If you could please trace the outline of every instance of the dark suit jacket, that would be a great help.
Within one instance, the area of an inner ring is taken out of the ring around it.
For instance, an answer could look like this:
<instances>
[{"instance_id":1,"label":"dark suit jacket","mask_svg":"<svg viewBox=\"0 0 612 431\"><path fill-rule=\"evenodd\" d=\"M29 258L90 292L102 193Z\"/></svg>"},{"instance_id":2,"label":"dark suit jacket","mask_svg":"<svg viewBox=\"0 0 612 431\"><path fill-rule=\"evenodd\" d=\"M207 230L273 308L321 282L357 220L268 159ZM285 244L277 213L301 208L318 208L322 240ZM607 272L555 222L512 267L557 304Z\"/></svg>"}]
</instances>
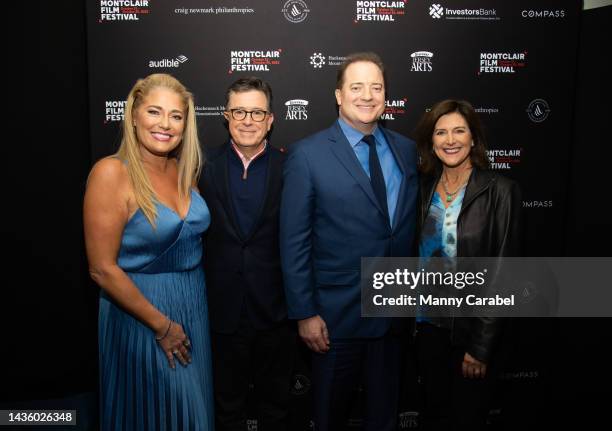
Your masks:
<instances>
[{"instance_id":1,"label":"dark suit jacket","mask_svg":"<svg viewBox=\"0 0 612 431\"><path fill-rule=\"evenodd\" d=\"M400 170L403 174L393 227L389 225L374 193L368 177L337 122L331 127L292 145L284 169L284 184L281 212L281 255L289 318L302 319L319 314L325 321L331 338L377 337L386 334L392 320L385 318L361 318L360 269L361 257L392 256L413 256L417 208L418 178L416 168L416 151L414 142L390 130L382 129Z\"/></svg>"},{"instance_id":2,"label":"dark suit jacket","mask_svg":"<svg viewBox=\"0 0 612 431\"><path fill-rule=\"evenodd\" d=\"M200 190L211 212L211 224L205 235L204 260L211 330L223 333L234 333L238 328L242 310L246 311L252 325L257 329L267 329L285 320L287 316L285 296L282 284L279 251L279 212L282 183L282 168L285 155L270 145L266 148L269 153L265 195L257 222L250 234L242 235L238 227L231 200L228 176L228 159L233 151L229 143L221 147L210 150L199 185Z\"/></svg>"}]
</instances>

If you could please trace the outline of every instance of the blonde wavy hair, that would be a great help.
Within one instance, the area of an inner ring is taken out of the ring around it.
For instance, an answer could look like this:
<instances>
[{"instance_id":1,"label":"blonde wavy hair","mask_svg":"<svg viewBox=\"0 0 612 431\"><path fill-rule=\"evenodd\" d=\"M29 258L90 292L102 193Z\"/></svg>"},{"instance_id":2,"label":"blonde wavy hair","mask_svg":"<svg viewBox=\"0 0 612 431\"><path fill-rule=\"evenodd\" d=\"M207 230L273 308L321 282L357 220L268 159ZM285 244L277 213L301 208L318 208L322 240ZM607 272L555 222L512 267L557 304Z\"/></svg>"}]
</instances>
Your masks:
<instances>
[{"instance_id":1,"label":"blonde wavy hair","mask_svg":"<svg viewBox=\"0 0 612 431\"><path fill-rule=\"evenodd\" d=\"M181 97L186 111L182 140L169 156L177 159L178 171L178 190L180 199L189 195L191 187L197 182L204 161L199 142L193 96L177 79L168 74L152 74L143 79L139 79L129 93L126 104L122 129L122 138L120 147L114 156L126 162L126 166L133 188L137 204L149 222L155 227L156 223L157 211L155 204L158 200L144 168L141 158L138 141L133 123L134 113L142 103L143 99L155 88L165 88L173 91Z\"/></svg>"}]
</instances>

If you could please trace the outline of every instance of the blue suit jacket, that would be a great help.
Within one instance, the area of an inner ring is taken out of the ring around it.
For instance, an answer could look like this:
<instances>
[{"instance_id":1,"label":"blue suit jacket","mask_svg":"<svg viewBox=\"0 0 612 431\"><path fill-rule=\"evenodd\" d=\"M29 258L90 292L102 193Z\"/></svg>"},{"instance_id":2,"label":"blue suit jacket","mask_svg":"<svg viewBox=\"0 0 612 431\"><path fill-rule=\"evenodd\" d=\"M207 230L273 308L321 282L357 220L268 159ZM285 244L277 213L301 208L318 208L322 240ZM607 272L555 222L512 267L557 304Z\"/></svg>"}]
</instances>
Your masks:
<instances>
[{"instance_id":1,"label":"blue suit jacket","mask_svg":"<svg viewBox=\"0 0 612 431\"><path fill-rule=\"evenodd\" d=\"M393 227L389 225L375 196L368 177L337 122L329 128L291 145L284 169L284 184L282 193L280 231L281 257L289 317L293 319L304 319L318 314L325 319L331 339L346 338L377 337L384 335L390 327L390 318L361 318L360 268L361 257L389 256L413 256L414 252L418 183L416 167L417 156L414 142L401 135L386 129L382 130L403 175Z\"/></svg>"}]
</instances>

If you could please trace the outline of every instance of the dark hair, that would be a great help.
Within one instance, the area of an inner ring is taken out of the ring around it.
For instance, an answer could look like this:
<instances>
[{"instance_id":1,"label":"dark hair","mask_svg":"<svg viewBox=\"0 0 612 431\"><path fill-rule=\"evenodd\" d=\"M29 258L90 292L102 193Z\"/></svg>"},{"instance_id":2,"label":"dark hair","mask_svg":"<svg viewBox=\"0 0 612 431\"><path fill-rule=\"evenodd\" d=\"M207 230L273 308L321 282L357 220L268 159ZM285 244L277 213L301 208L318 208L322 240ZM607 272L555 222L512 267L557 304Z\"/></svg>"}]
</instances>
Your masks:
<instances>
[{"instance_id":1,"label":"dark hair","mask_svg":"<svg viewBox=\"0 0 612 431\"><path fill-rule=\"evenodd\" d=\"M249 77L241 78L232 83L227 89L225 97L225 102L226 108L229 103L230 94L250 91L254 90L264 93L266 97L269 111L273 113L272 102L273 98L271 86L265 81L259 78L252 76Z\"/></svg>"},{"instance_id":2,"label":"dark hair","mask_svg":"<svg viewBox=\"0 0 612 431\"><path fill-rule=\"evenodd\" d=\"M437 103L427 112L422 116L415 130L415 137L420 158L420 169L423 173L431 175L441 170L442 164L433 151L433 143L432 138L435 126L440 117L447 114L455 112L461 115L467 123L475 145L471 148L470 155L472 165L482 169L486 169L490 166L486 152L486 143L482 126L478 116L471 104L467 101L461 100L447 99Z\"/></svg>"},{"instance_id":3,"label":"dark hair","mask_svg":"<svg viewBox=\"0 0 612 431\"><path fill-rule=\"evenodd\" d=\"M384 65L379 55L373 52L359 52L355 53L349 54L343 62L338 68L337 75L336 88L341 89L343 85L345 72L348 66L356 62L367 62L374 63L380 70L383 76L383 83L386 89L386 74Z\"/></svg>"}]
</instances>

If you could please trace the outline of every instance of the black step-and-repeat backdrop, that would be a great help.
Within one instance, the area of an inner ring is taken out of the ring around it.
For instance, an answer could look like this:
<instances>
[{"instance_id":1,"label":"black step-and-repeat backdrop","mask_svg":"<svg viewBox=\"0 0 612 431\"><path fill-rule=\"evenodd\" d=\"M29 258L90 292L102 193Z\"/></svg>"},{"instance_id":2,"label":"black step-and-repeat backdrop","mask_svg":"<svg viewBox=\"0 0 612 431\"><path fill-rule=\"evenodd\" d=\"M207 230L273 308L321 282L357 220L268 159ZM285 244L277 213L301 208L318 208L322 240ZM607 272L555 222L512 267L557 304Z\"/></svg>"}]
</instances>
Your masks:
<instances>
[{"instance_id":1,"label":"black step-and-repeat backdrop","mask_svg":"<svg viewBox=\"0 0 612 431\"><path fill-rule=\"evenodd\" d=\"M136 79L157 72L172 73L195 94L200 135L204 146L221 145L228 137L222 119L225 88L241 76L256 75L270 82L274 89L275 122L270 142L284 148L300 138L330 125L337 115L334 94L336 68L349 52L373 50L382 56L388 72L388 100L383 119L387 127L410 136L419 117L435 102L449 97L471 100L485 124L490 149L489 156L493 168L519 181L523 188L526 255L562 255L574 91L580 2L569 0L410 0L406 1L316 0L100 0L87 2L91 144L94 161L117 150L125 97ZM499 372L500 390L490 414L492 424L525 423L539 407L537 396L545 396L550 370L546 343L555 325L540 321L517 321L505 348L507 360ZM292 417L294 431L311 427L309 412L310 382L307 362L303 354L293 381L294 409ZM416 385L406 384L399 428L406 429L418 427L420 399ZM359 389L350 425L360 427ZM408 365L405 378L408 383L417 379ZM250 421L249 429L256 430L256 420Z\"/></svg>"}]
</instances>

